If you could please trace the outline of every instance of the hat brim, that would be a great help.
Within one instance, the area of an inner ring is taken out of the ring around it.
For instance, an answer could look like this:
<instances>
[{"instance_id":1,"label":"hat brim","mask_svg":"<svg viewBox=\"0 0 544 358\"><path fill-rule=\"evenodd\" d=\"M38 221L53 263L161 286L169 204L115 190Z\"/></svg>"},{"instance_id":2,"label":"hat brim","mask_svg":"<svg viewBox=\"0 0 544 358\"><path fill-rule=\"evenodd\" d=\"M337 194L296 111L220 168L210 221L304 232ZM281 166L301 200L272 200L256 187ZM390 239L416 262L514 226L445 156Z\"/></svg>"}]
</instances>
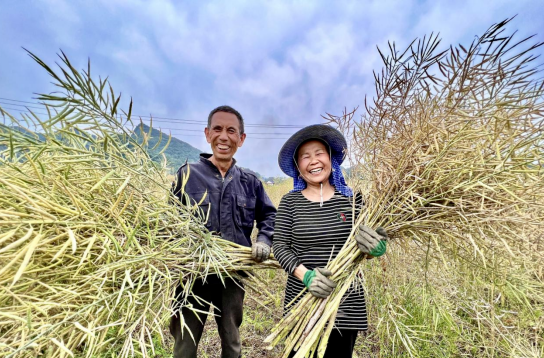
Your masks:
<instances>
[{"instance_id":1,"label":"hat brim","mask_svg":"<svg viewBox=\"0 0 544 358\"><path fill-rule=\"evenodd\" d=\"M347 148L347 143L341 132L334 128L327 125L320 124L316 125L311 125L300 130L291 136L282 147L278 156L278 163L282 171L289 176L294 178L299 174L294 161L294 156L295 152L300 145L307 140L316 139L324 141L328 144L331 150L331 155L339 165L343 162Z\"/></svg>"}]
</instances>

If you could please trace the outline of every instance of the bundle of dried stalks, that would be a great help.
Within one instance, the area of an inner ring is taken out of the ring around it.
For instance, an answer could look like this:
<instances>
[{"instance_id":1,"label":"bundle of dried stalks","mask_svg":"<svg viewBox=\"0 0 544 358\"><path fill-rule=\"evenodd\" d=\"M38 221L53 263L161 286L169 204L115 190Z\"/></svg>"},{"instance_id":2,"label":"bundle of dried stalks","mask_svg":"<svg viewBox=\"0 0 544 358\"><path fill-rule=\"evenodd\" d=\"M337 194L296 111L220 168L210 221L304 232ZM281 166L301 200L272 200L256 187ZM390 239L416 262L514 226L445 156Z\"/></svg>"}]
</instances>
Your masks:
<instances>
[{"instance_id":1,"label":"bundle of dried stalks","mask_svg":"<svg viewBox=\"0 0 544 358\"><path fill-rule=\"evenodd\" d=\"M542 79L538 78L533 53L538 44L522 49L526 39L513 44L513 37L502 34L508 19L492 27L468 47L461 46L437 53L440 40L435 36L414 42L401 54L392 44L388 57L381 53L385 66L381 74L375 76L377 96L359 122L353 120L353 113L330 117L351 139L352 185L363 194L366 205L354 228L361 222L371 227L384 226L393 239L404 243L407 248L423 248L428 256L438 256L446 269L454 262L462 262L475 270L505 272L518 260L522 260L533 233L542 231L544 184L543 176L544 141L543 120L544 108ZM293 349L297 350L296 358L305 357L316 350L322 357L342 295L359 272L363 273L364 263L354 241L350 239L336 258L328 266L339 285L330 297L323 301L306 294L267 338L272 345L285 341L284 358ZM536 279L520 292L520 299L532 304L544 302L544 283ZM409 353L416 353L410 341L400 338Z\"/></svg>"},{"instance_id":2,"label":"bundle of dried stalks","mask_svg":"<svg viewBox=\"0 0 544 358\"><path fill-rule=\"evenodd\" d=\"M54 79L62 94L39 96L50 105L43 107L51 114L45 119L31 113L19 120L2 110L13 126L0 125L0 308L0 357L34 357L44 353L46 357L90 356L104 350L113 350L115 356L148 356L162 340L162 332L171 313L171 301L175 287L180 281L184 283L185 295L190 295L193 280L209 273L232 274L239 270L271 267L272 263L256 265L251 259L250 249L227 242L211 235L197 217L200 212L195 208L173 206L169 201L169 184L163 167L150 159L147 146L150 133L129 132L132 102L124 121L116 119L119 100L106 80L92 81L90 71L78 73L63 54L62 75L58 74L37 58L31 55Z\"/></svg>"}]
</instances>

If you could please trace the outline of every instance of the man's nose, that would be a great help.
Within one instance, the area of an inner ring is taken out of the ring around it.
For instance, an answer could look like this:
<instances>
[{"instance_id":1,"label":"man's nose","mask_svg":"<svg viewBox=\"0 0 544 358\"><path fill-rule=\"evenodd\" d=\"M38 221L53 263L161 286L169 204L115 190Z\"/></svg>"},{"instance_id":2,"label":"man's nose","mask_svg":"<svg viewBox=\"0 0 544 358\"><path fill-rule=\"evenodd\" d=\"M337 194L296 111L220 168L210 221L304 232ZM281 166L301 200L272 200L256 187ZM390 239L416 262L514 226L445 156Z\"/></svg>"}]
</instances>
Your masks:
<instances>
[{"instance_id":1,"label":"man's nose","mask_svg":"<svg viewBox=\"0 0 544 358\"><path fill-rule=\"evenodd\" d=\"M226 130L222 131L221 132L219 138L221 140L227 141L228 139L228 134Z\"/></svg>"}]
</instances>

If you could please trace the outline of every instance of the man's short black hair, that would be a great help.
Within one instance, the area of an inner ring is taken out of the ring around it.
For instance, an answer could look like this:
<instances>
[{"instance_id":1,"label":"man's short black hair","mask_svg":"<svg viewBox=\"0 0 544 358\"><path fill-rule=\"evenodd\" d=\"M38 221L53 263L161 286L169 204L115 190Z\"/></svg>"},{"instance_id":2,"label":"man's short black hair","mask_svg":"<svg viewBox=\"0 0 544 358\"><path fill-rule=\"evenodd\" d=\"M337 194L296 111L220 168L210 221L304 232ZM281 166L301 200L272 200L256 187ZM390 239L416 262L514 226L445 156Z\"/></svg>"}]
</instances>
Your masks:
<instances>
[{"instance_id":1,"label":"man's short black hair","mask_svg":"<svg viewBox=\"0 0 544 358\"><path fill-rule=\"evenodd\" d=\"M208 129L210 129L211 125L211 121L214 114L218 112L224 112L234 114L238 119L239 121L240 133L241 136L244 132L244 121L241 115L238 111L231 107L226 105L224 105L216 108L211 111L208 117Z\"/></svg>"}]
</instances>

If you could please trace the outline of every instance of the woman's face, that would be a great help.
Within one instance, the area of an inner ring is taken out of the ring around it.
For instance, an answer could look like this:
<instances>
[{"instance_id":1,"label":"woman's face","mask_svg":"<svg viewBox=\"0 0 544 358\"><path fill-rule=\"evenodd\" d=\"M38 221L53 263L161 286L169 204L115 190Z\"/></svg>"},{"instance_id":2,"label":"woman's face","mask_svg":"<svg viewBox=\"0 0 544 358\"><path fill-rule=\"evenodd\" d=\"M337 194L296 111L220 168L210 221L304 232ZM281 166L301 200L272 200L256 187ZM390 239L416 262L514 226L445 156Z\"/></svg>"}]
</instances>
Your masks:
<instances>
[{"instance_id":1,"label":"woman's face","mask_svg":"<svg viewBox=\"0 0 544 358\"><path fill-rule=\"evenodd\" d=\"M310 185L318 185L323 182L327 181L331 173L331 162L328 150L322 142L315 140L311 140L301 145L298 150L297 157L297 162L300 173L304 180Z\"/></svg>"}]
</instances>

